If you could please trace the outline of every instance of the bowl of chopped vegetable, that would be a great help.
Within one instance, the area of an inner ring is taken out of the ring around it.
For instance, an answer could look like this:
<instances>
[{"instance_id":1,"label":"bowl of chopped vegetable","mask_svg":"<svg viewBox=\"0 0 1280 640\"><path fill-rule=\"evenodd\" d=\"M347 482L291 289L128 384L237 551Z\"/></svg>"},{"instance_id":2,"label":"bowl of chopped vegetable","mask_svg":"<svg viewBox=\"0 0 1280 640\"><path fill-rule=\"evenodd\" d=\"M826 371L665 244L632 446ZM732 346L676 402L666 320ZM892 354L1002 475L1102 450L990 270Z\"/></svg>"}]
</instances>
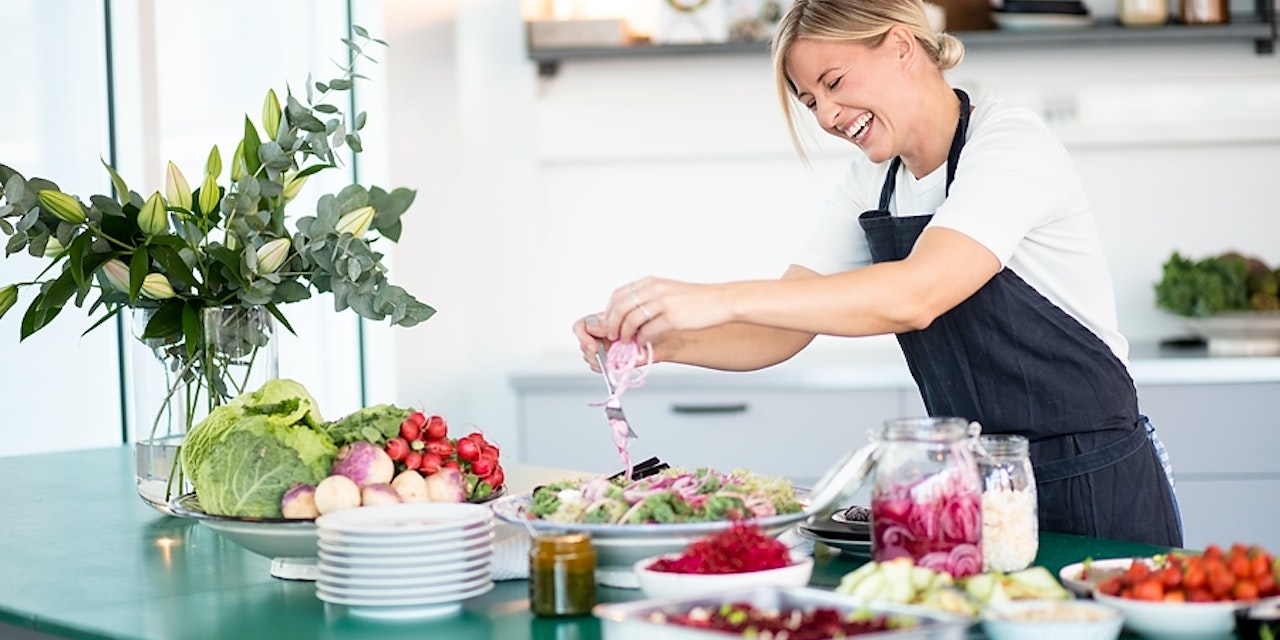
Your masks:
<instances>
[{"instance_id":1,"label":"bowl of chopped vegetable","mask_svg":"<svg viewBox=\"0 0 1280 640\"><path fill-rule=\"evenodd\" d=\"M751 521L769 536L776 536L806 517L801 505L808 493L796 490L789 480L739 471L726 474L712 469L689 470L672 468L639 480L628 481L600 476L560 482L537 488L531 493L496 499L492 507L497 518L528 528L537 533L572 532L590 534L597 559L597 582L615 587L638 588L633 565L644 558L679 552L697 538L728 528L737 520Z\"/></svg>"},{"instance_id":2,"label":"bowl of chopped vegetable","mask_svg":"<svg viewBox=\"0 0 1280 640\"><path fill-rule=\"evenodd\" d=\"M813 557L805 555L794 557L787 546L751 524L735 523L731 527L696 540L679 553L646 558L636 562L633 568L641 591L649 598L678 597L717 593L736 588L806 586L811 577L814 565Z\"/></svg>"}]
</instances>

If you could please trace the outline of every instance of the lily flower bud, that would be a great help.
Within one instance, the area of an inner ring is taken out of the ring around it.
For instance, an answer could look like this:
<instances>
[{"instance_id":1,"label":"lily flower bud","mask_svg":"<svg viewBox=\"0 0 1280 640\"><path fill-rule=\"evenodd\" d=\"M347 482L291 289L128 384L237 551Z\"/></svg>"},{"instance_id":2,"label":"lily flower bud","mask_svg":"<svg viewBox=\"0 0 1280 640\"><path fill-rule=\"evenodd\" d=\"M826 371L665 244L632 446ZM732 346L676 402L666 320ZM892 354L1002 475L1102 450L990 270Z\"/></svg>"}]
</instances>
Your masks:
<instances>
[{"instance_id":1,"label":"lily flower bud","mask_svg":"<svg viewBox=\"0 0 1280 640\"><path fill-rule=\"evenodd\" d=\"M158 235L167 229L167 212L159 192L155 192L144 204L138 214L138 227L148 236ZM188 206L190 202L190 196L188 192Z\"/></svg>"},{"instance_id":2,"label":"lily flower bud","mask_svg":"<svg viewBox=\"0 0 1280 640\"><path fill-rule=\"evenodd\" d=\"M218 146L214 144L207 159L205 171L206 176L211 176L216 179L220 174L222 170L222 162L220 152Z\"/></svg>"},{"instance_id":3,"label":"lily flower bud","mask_svg":"<svg viewBox=\"0 0 1280 640\"><path fill-rule=\"evenodd\" d=\"M287 179L283 187L283 195L285 203L292 201L300 191L308 179L308 176L295 176Z\"/></svg>"},{"instance_id":4,"label":"lily flower bud","mask_svg":"<svg viewBox=\"0 0 1280 640\"><path fill-rule=\"evenodd\" d=\"M262 120L267 137L274 140L276 137L281 118L281 106L273 89L269 89L263 103L262 112Z\"/></svg>"},{"instance_id":5,"label":"lily flower bud","mask_svg":"<svg viewBox=\"0 0 1280 640\"><path fill-rule=\"evenodd\" d=\"M237 182L248 172L244 160L244 144L242 139L233 154L230 171L230 175L232 182Z\"/></svg>"},{"instance_id":6,"label":"lily flower bud","mask_svg":"<svg viewBox=\"0 0 1280 640\"><path fill-rule=\"evenodd\" d=\"M50 236L47 242L42 256L51 259L56 259L60 257L65 253L66 249L57 239L56 237Z\"/></svg>"},{"instance_id":7,"label":"lily flower bud","mask_svg":"<svg viewBox=\"0 0 1280 640\"><path fill-rule=\"evenodd\" d=\"M74 224L83 224L86 219L82 204L73 196L56 190L47 189L38 191L38 201L44 209L62 221Z\"/></svg>"},{"instance_id":8,"label":"lily flower bud","mask_svg":"<svg viewBox=\"0 0 1280 640\"><path fill-rule=\"evenodd\" d=\"M218 205L219 199L219 188L214 174L208 174L205 178L200 190L199 204L201 212L207 215L213 212Z\"/></svg>"},{"instance_id":9,"label":"lily flower bud","mask_svg":"<svg viewBox=\"0 0 1280 640\"><path fill-rule=\"evenodd\" d=\"M125 263L118 259L113 259L104 264L103 269L103 274L108 283L121 292L125 293L129 293L129 282L130 276L128 267Z\"/></svg>"},{"instance_id":10,"label":"lily flower bud","mask_svg":"<svg viewBox=\"0 0 1280 640\"><path fill-rule=\"evenodd\" d=\"M169 204L190 211L192 204L192 196L190 187L185 177L174 163L170 161L167 166L166 176L165 195Z\"/></svg>"},{"instance_id":11,"label":"lily flower bud","mask_svg":"<svg viewBox=\"0 0 1280 640\"><path fill-rule=\"evenodd\" d=\"M174 297L175 293L167 278L163 275L158 273L150 273L145 276L141 289L142 295L153 300L162 300Z\"/></svg>"},{"instance_id":12,"label":"lily flower bud","mask_svg":"<svg viewBox=\"0 0 1280 640\"><path fill-rule=\"evenodd\" d=\"M18 293L16 285L8 285L0 289L0 318L11 308L16 304Z\"/></svg>"},{"instance_id":13,"label":"lily flower bud","mask_svg":"<svg viewBox=\"0 0 1280 640\"><path fill-rule=\"evenodd\" d=\"M336 229L339 234L346 233L351 233L354 237L359 238L365 234L371 225L375 211L374 207L370 206L365 206L352 211L342 216L337 225Z\"/></svg>"},{"instance_id":14,"label":"lily flower bud","mask_svg":"<svg viewBox=\"0 0 1280 640\"><path fill-rule=\"evenodd\" d=\"M289 252L291 241L287 238L279 238L264 244L257 251L257 274L264 275L275 272L284 264Z\"/></svg>"}]
</instances>

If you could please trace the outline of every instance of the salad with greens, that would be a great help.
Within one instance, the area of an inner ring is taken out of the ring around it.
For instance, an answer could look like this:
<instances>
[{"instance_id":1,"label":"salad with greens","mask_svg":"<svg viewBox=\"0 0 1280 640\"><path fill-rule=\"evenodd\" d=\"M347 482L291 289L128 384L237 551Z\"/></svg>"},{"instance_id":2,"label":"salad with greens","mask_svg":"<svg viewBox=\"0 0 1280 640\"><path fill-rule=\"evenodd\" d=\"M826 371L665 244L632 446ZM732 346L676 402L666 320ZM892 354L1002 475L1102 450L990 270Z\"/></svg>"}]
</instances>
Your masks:
<instances>
[{"instance_id":1,"label":"salad with greens","mask_svg":"<svg viewBox=\"0 0 1280 640\"><path fill-rule=\"evenodd\" d=\"M801 508L794 486L787 479L760 475L738 470L725 474L709 468L689 469L672 468L642 479L629 481L619 478L597 477L553 483L535 489L528 513L535 519L565 523L624 524L681 523L749 519L799 512Z\"/></svg>"}]
</instances>

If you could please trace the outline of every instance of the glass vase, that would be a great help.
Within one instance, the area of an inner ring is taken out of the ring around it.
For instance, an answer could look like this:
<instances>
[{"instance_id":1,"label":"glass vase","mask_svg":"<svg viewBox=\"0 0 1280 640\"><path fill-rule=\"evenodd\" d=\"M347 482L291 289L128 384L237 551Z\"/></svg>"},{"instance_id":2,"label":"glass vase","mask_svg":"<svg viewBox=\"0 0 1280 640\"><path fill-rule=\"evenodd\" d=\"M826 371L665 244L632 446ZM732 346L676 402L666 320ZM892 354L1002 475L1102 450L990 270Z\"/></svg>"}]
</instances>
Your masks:
<instances>
[{"instance_id":1,"label":"glass vase","mask_svg":"<svg viewBox=\"0 0 1280 640\"><path fill-rule=\"evenodd\" d=\"M182 331L162 337L142 338L157 311L156 307L131 309L131 354L127 380L132 389L133 405L130 414L130 428L135 445L136 483L139 496L148 504L170 515L169 500L193 489L184 479L178 461L178 454L186 433L218 406L246 391L255 390L268 380L278 377L278 341L274 339L275 321L265 307L221 306L202 309L200 317L199 343L191 350Z\"/></svg>"}]
</instances>

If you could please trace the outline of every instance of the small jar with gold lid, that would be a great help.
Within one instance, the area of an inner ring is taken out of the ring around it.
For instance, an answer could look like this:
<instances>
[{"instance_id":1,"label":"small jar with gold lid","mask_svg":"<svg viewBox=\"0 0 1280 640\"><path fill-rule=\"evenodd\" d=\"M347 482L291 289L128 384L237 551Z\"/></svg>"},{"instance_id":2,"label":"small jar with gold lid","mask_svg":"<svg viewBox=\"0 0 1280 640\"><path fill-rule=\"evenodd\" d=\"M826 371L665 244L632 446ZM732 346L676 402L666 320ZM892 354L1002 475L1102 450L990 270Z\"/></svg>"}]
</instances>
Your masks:
<instances>
[{"instance_id":1,"label":"small jar with gold lid","mask_svg":"<svg viewBox=\"0 0 1280 640\"><path fill-rule=\"evenodd\" d=\"M533 613L539 616L575 616L588 614L597 602L595 576L596 559L589 535L584 533L536 536L532 540L529 556L529 588L530 606Z\"/></svg>"}]
</instances>

